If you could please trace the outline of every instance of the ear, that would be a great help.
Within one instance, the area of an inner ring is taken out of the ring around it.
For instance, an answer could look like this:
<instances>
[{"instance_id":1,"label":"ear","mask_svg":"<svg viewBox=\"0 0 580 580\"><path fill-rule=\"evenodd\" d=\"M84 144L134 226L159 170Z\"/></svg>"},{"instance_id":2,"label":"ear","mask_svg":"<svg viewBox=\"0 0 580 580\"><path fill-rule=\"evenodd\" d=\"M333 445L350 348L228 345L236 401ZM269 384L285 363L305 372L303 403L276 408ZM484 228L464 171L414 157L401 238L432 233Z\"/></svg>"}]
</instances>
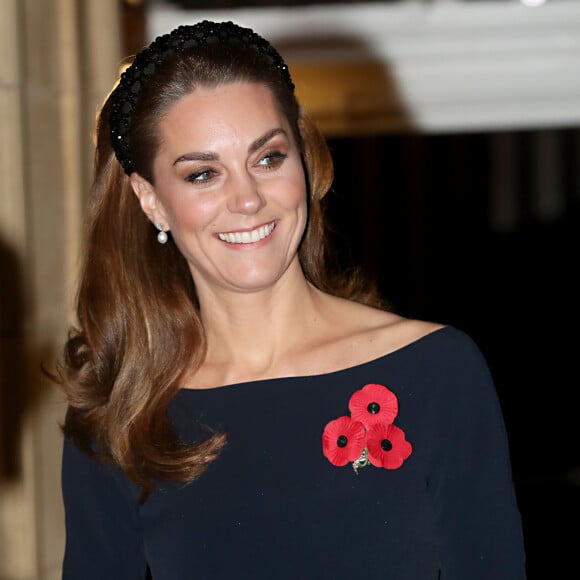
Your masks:
<instances>
[{"instance_id":1,"label":"ear","mask_svg":"<svg viewBox=\"0 0 580 580\"><path fill-rule=\"evenodd\" d=\"M130 175L130 180L132 188L139 201L141 207L143 211L155 226L161 224L164 229L168 226L164 209L156 194L154 187L150 182L135 172Z\"/></svg>"}]
</instances>

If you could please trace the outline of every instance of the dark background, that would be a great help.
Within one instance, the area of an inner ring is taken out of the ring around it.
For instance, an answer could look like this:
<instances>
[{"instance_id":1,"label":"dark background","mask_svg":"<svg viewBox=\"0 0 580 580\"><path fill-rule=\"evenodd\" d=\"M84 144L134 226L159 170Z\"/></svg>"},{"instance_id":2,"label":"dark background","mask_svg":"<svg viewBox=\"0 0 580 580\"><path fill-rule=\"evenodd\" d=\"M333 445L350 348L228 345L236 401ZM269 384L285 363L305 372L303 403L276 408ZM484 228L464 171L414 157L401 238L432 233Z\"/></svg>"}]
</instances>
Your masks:
<instances>
[{"instance_id":1,"label":"dark background","mask_svg":"<svg viewBox=\"0 0 580 580\"><path fill-rule=\"evenodd\" d=\"M497 135L490 133L451 135L393 135L381 137L345 138L329 140L335 161L336 179L329 203L335 235L345 264L350 260L361 265L400 314L452 324L468 332L479 343L494 376L510 440L516 490L524 524L529 579L555 580L575 577L580 509L580 452L578 448L576 390L578 300L577 259L580 238L579 207L580 194L579 129L550 130L558 162L558 174L552 176L559 189L547 194L559 196L560 210L548 216L538 215L532 192L536 191L534 145L542 132L522 131L509 135L519 152L512 170L516 189L513 193L517 211L511 227L498 229L495 223L492 193L498 162L492 146Z\"/></svg>"}]
</instances>

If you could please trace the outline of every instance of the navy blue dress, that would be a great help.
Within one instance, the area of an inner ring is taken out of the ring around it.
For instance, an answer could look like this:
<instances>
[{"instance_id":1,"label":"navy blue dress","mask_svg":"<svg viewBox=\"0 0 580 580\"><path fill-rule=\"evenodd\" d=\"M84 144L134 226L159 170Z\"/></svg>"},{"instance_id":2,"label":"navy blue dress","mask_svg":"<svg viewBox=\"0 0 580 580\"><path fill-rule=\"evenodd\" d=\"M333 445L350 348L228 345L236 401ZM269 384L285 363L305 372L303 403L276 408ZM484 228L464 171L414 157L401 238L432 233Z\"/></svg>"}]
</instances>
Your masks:
<instances>
[{"instance_id":1,"label":"navy blue dress","mask_svg":"<svg viewBox=\"0 0 580 580\"><path fill-rule=\"evenodd\" d=\"M142 505L137 505L138 491L120 471L94 462L65 439L62 480L67 536L63 570L64 580L144 580L148 567L154 580L298 579L335 580L376 577L387 580L518 580L526 578L520 514L515 499L506 435L498 399L484 359L471 338L453 327L442 328L392 353L354 367L320 375L262 380L204 390L181 390L170 408L171 420L185 442L199 437L199 424L228 431L228 443L222 454L199 479L188 485L164 484ZM398 470L367 465L355 472L351 464L336 467L322 453L322 432L329 421L349 414L348 402L352 394L371 382L384 385L396 395L400 407L394 423L404 431L413 451Z\"/></svg>"}]
</instances>

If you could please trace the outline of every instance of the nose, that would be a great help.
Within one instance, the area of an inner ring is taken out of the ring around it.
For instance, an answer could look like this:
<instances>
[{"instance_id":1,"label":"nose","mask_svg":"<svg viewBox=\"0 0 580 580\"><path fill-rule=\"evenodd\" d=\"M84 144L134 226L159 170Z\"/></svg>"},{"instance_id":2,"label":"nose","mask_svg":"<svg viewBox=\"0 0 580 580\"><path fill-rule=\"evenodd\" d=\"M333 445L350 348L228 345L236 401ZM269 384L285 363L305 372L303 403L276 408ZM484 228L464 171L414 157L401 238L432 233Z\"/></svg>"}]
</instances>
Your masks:
<instances>
[{"instance_id":1,"label":"nose","mask_svg":"<svg viewBox=\"0 0 580 580\"><path fill-rule=\"evenodd\" d=\"M230 190L227 202L228 210L234 213L239 213L251 215L256 213L265 205L265 201L260 192L256 179L246 172L232 178L230 185Z\"/></svg>"}]
</instances>

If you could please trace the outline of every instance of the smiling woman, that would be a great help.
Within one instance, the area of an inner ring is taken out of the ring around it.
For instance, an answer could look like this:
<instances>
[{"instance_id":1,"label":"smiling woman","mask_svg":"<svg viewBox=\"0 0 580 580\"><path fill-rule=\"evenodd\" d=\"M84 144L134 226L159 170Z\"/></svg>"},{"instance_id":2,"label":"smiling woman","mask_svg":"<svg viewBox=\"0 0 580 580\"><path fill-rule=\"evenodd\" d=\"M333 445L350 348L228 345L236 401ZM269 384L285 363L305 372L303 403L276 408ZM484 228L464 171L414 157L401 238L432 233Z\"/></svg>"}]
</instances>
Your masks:
<instances>
[{"instance_id":1,"label":"smiling woman","mask_svg":"<svg viewBox=\"0 0 580 580\"><path fill-rule=\"evenodd\" d=\"M139 53L103 106L98 120L94 183L88 211L85 259L77 303L78 325L71 332L57 378L68 396L62 479L67 529L63 579L143 579L148 572L157 580L183 578L351 578L360 576L361 565L369 576L391 579L516 580L525 577L520 518L514 496L506 434L493 383L478 347L461 330L436 323L406 319L385 308L375 292L357 272L328 272L323 199L333 183L333 165L324 139L296 99L290 72L278 53L264 38L234 24L205 21L164 34Z\"/></svg>"},{"instance_id":2,"label":"smiling woman","mask_svg":"<svg viewBox=\"0 0 580 580\"><path fill-rule=\"evenodd\" d=\"M171 231L173 240L189 266L201 303L218 286L222 288L255 290L267 288L283 276L302 276L297 253L306 225L306 185L299 147L292 130L266 86L248 82L232 82L212 88L199 88L176 103L158 124L161 146L153 164L153 184L134 172L131 181L142 208L152 223Z\"/></svg>"}]
</instances>

